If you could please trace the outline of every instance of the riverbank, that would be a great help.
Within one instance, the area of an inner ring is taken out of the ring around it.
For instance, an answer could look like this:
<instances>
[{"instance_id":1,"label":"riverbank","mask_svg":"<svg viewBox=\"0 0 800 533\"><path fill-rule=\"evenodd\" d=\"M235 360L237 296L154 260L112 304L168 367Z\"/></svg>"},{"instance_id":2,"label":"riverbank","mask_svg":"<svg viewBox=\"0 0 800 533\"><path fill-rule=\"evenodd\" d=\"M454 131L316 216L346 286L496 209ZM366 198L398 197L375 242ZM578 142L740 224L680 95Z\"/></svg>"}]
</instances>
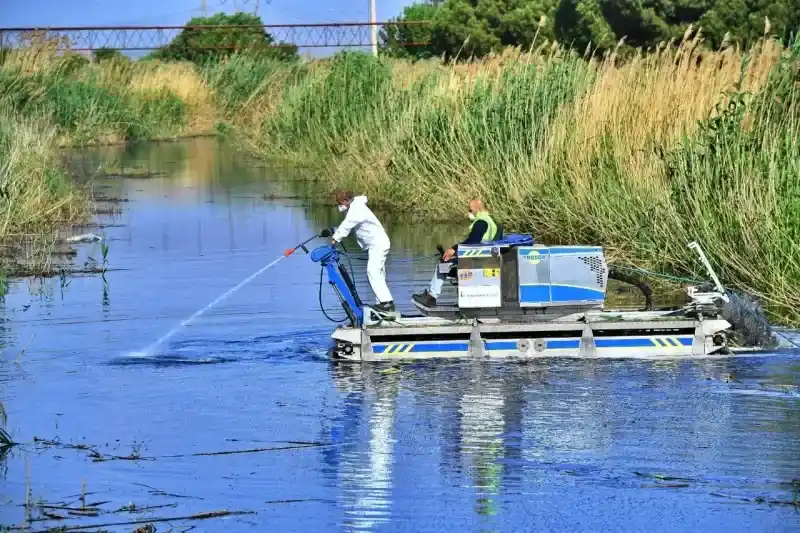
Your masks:
<instances>
[{"instance_id":1,"label":"riverbank","mask_svg":"<svg viewBox=\"0 0 800 533\"><path fill-rule=\"evenodd\" d=\"M46 43L7 57L0 71L0 104L25 123L43 116L59 146L81 146L133 140L172 138L210 133L233 136L250 154L266 159L280 158L310 166L324 192L343 185L370 195L371 205L404 213L410 224L462 218L468 197L482 195L494 214L511 230L532 232L544 242L603 244L614 263L704 279L705 273L685 244L699 239L727 285L755 293L781 322L800 325L800 213L800 102L794 77L800 62L800 45L791 53L766 40L749 51L700 52L697 37L619 65L613 56L589 61L548 45L524 54L512 49L500 56L466 64L414 63L349 54L326 60L293 64L241 55L199 67L190 64L118 59L93 63L59 54Z\"/></svg>"},{"instance_id":2,"label":"riverbank","mask_svg":"<svg viewBox=\"0 0 800 533\"><path fill-rule=\"evenodd\" d=\"M708 278L686 243L699 239L727 285L760 296L777 320L800 324L800 177L800 97L795 79L800 59L800 43L790 53L769 40L744 53L731 49L715 53L699 51L697 38L618 66L613 57L589 62L549 47L526 55L512 50L497 58L458 66L373 60L365 56L340 57L299 75L281 74L280 82L263 81L249 101L268 94L269 112L252 112L244 132L251 152L315 162L330 187L348 186L370 196L372 203L408 213L410 223L463 217L469 196L482 195L494 214L511 229L532 232L544 242L603 244L614 263L696 278ZM264 117L253 127L252 116Z\"/></svg>"},{"instance_id":3,"label":"riverbank","mask_svg":"<svg viewBox=\"0 0 800 533\"><path fill-rule=\"evenodd\" d=\"M61 53L58 42L38 40L26 48L4 53L0 67L0 162L0 175L3 184L0 205L3 223L0 227L0 242L4 251L0 257L0 270L10 276L50 272L50 259L47 251L54 241L57 230L88 221L93 210L88 190L70 180L58 154L60 149L141 140L169 139L184 136L214 133L212 121L213 112L199 74L192 65L117 61L91 64L82 55Z\"/></svg>"},{"instance_id":4,"label":"riverbank","mask_svg":"<svg viewBox=\"0 0 800 533\"><path fill-rule=\"evenodd\" d=\"M33 120L23 120L0 107L0 249L0 261L2 276L32 273L44 270L49 260L45 251L52 243L54 231L61 226L87 221L89 217L89 202L85 191L75 186L61 166L57 156L56 131L45 122ZM4 282L0 293L5 294Z\"/></svg>"}]
</instances>

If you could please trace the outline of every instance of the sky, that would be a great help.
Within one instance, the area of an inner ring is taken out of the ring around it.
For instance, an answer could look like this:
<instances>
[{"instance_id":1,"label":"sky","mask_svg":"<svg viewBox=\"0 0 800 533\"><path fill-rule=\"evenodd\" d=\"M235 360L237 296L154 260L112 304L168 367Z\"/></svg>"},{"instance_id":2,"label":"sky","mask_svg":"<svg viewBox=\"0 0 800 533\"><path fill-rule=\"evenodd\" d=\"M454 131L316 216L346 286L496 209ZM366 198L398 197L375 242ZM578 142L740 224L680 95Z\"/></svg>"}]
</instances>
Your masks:
<instances>
[{"instance_id":1,"label":"sky","mask_svg":"<svg viewBox=\"0 0 800 533\"><path fill-rule=\"evenodd\" d=\"M182 25L192 17L201 15L201 0L0 0L0 27L85 26L110 25ZM337 22L367 22L369 13L369 0L260 0L259 13L266 24ZM243 11L253 11L255 0L206 0L208 13ZM385 21L400 14L404 6L410 4L413 0L376 0L378 21Z\"/></svg>"}]
</instances>

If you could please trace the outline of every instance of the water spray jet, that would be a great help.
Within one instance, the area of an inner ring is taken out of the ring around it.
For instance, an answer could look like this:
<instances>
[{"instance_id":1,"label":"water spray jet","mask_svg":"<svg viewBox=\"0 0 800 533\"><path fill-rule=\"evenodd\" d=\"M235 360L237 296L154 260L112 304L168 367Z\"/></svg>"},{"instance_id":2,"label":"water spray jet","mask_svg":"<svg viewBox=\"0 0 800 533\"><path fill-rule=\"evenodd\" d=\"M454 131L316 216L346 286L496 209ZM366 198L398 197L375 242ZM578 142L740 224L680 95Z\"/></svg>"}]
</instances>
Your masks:
<instances>
[{"instance_id":1,"label":"water spray jet","mask_svg":"<svg viewBox=\"0 0 800 533\"><path fill-rule=\"evenodd\" d=\"M298 249L302 249L307 252L305 245L316 238L329 234L329 230L324 230L321 234L313 236L294 247L286 250L283 254L245 279L237 285L219 296L214 300L177 325L153 343L142 350L131 352L127 355L130 357L148 358L153 356L156 350L176 334L184 327L189 325L206 312L222 301L226 299L264 272L291 255Z\"/></svg>"}]
</instances>

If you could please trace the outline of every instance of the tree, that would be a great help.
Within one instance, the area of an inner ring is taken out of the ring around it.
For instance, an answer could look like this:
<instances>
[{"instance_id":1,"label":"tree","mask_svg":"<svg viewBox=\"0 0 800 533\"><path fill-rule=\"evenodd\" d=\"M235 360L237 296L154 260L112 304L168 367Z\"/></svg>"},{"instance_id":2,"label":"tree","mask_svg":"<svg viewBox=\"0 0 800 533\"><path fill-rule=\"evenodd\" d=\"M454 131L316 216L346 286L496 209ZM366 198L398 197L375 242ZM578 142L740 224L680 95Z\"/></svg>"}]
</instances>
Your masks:
<instances>
[{"instance_id":1,"label":"tree","mask_svg":"<svg viewBox=\"0 0 800 533\"><path fill-rule=\"evenodd\" d=\"M401 16L389 21L403 23L408 22L413 23L408 25L393 25L382 28L380 34L382 52L390 56L421 59L438 55L436 47L432 43L432 27L427 24L414 24L433 20L443 0L435 0L423 3L416 3L405 7ZM431 43L420 47L419 43Z\"/></svg>"},{"instance_id":2,"label":"tree","mask_svg":"<svg viewBox=\"0 0 800 533\"><path fill-rule=\"evenodd\" d=\"M430 41L429 45L418 50L410 46L405 56L424 57L443 54L449 57L481 56L506 46L529 46L537 39L556 39L564 45L583 51L588 46L599 52L614 48L624 36L626 47L656 47L660 42L681 38L690 24L701 27L706 45L718 48L728 34L730 40L748 48L764 34L766 16L771 22L771 34L787 41L800 32L800 0L444 0L411 5L398 20L432 20L431 25L406 31L396 30L387 36L385 49L393 54L411 42Z\"/></svg>"},{"instance_id":3,"label":"tree","mask_svg":"<svg viewBox=\"0 0 800 533\"><path fill-rule=\"evenodd\" d=\"M210 60L217 60L237 52L242 51L260 56L288 60L297 58L297 47L293 44L284 43L276 44L274 38L262 28L263 23L259 16L248 13L239 12L231 15L218 13L210 17L193 17L181 32L170 44L154 53L152 57L168 60L183 60L201 63ZM240 26L225 28L202 28L198 26Z\"/></svg>"},{"instance_id":4,"label":"tree","mask_svg":"<svg viewBox=\"0 0 800 533\"><path fill-rule=\"evenodd\" d=\"M719 46L727 33L730 40L744 47L748 47L764 35L766 19L770 21L770 33L788 42L790 38L796 37L800 29L800 0L716 0L700 19L700 23L703 28L705 34L714 46Z\"/></svg>"},{"instance_id":5,"label":"tree","mask_svg":"<svg viewBox=\"0 0 800 533\"><path fill-rule=\"evenodd\" d=\"M443 0L413 5L405 9L399 21L416 20L432 20L431 25L426 28L414 28L415 33L395 32L390 49L395 50L411 42L410 37L417 39L425 37L432 43L417 53L416 47L408 47L408 55L419 57L438 55L453 57L481 56L505 46L530 46L536 38L553 39L552 24L546 21L551 20L558 0Z\"/></svg>"},{"instance_id":6,"label":"tree","mask_svg":"<svg viewBox=\"0 0 800 533\"><path fill-rule=\"evenodd\" d=\"M99 48L93 52L93 56L95 61L99 62L113 60L123 60L127 58L119 50L108 48Z\"/></svg>"},{"instance_id":7,"label":"tree","mask_svg":"<svg viewBox=\"0 0 800 533\"><path fill-rule=\"evenodd\" d=\"M559 41L581 51L590 46L595 49L606 49L614 46L617 40L615 33L604 17L597 0L560 0L554 18L554 33Z\"/></svg>"},{"instance_id":8,"label":"tree","mask_svg":"<svg viewBox=\"0 0 800 533\"><path fill-rule=\"evenodd\" d=\"M766 16L772 23L771 34L787 39L793 30L796 34L800 19L800 0L561 0L556 14L555 31L560 41L584 46L590 42L601 50L614 46L619 39L625 37L625 45L632 47L655 47L659 42L680 38L690 24L702 28L702 34L711 48L719 48L727 33L733 41L745 47L751 46L764 35Z\"/></svg>"}]
</instances>

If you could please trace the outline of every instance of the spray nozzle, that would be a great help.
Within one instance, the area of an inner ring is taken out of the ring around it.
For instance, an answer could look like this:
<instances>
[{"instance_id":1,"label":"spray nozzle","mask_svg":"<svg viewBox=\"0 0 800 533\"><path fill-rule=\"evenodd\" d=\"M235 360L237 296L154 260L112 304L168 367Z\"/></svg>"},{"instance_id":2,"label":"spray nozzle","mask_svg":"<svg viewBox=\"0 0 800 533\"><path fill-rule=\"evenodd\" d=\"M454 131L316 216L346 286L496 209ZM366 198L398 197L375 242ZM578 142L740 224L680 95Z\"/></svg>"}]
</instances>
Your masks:
<instances>
[{"instance_id":1,"label":"spray nozzle","mask_svg":"<svg viewBox=\"0 0 800 533\"><path fill-rule=\"evenodd\" d=\"M292 248L286 250L283 255L284 257L288 257L292 254L299 249L301 249L307 253L309 253L308 249L305 245L318 237L318 235L315 235ZM320 234L319 236L324 236L325 235ZM322 230L325 231L331 231L329 230Z\"/></svg>"}]
</instances>

